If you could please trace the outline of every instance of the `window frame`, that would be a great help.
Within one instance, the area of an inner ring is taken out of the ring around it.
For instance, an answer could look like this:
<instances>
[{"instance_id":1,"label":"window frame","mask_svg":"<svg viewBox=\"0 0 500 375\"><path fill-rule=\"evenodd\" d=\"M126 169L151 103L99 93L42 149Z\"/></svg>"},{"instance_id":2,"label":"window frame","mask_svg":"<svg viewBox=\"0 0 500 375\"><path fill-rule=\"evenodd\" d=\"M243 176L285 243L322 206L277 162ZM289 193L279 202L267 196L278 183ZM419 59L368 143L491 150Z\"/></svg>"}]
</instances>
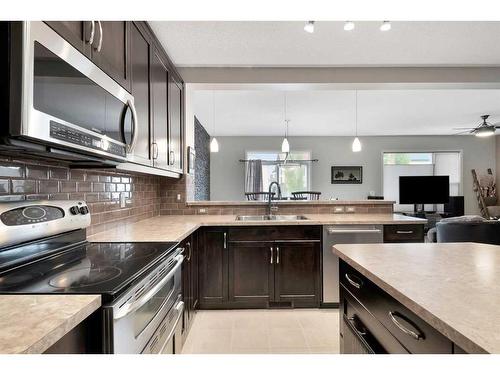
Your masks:
<instances>
[{"instance_id":1,"label":"window frame","mask_svg":"<svg viewBox=\"0 0 500 375\"><path fill-rule=\"evenodd\" d=\"M464 188L464 179L463 156L463 149L435 149L431 150L427 149L409 150L401 149L389 149L387 150L382 150L380 154L381 159L380 163L381 167L381 176L379 188L381 192L383 192L384 186L384 154L387 153L433 153L433 165L434 163L434 153L459 153L460 183L458 193L459 196L464 196L463 190Z\"/></svg>"},{"instance_id":2,"label":"window frame","mask_svg":"<svg viewBox=\"0 0 500 375\"><path fill-rule=\"evenodd\" d=\"M312 173L311 163L310 161L306 161L298 164L303 164L306 166L307 174L306 180L307 186L306 190L310 191L311 187ZM248 160L253 159L248 155L251 153L255 153L284 154L279 150L271 150L267 149L265 150L245 150L245 159ZM306 150L298 149L300 150L295 150L290 153L308 153L309 157L310 158L306 160L312 160L312 150ZM268 161L262 160L263 164L267 163L272 164L272 163ZM278 182L280 177L280 170L278 167ZM245 162L245 170L244 177L246 174L246 169L248 164ZM267 187L263 186L263 190L267 192Z\"/></svg>"}]
</instances>

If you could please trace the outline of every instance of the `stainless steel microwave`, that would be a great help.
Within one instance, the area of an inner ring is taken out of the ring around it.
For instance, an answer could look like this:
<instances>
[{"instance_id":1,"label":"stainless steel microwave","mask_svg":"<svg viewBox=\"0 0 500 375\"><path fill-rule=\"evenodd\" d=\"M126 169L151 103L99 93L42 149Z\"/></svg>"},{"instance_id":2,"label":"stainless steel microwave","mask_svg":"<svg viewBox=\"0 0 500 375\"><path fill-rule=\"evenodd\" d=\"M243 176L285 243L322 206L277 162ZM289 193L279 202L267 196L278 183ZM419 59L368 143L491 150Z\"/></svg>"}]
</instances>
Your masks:
<instances>
[{"instance_id":1,"label":"stainless steel microwave","mask_svg":"<svg viewBox=\"0 0 500 375\"><path fill-rule=\"evenodd\" d=\"M137 119L133 96L43 22L15 22L2 25L2 49L7 51L8 60L7 69L1 73L5 81L8 100L8 132L3 125L2 138L7 145L31 144L42 146L50 153L61 151L68 154L75 153L118 162L133 161L133 152L137 137Z\"/></svg>"}]
</instances>

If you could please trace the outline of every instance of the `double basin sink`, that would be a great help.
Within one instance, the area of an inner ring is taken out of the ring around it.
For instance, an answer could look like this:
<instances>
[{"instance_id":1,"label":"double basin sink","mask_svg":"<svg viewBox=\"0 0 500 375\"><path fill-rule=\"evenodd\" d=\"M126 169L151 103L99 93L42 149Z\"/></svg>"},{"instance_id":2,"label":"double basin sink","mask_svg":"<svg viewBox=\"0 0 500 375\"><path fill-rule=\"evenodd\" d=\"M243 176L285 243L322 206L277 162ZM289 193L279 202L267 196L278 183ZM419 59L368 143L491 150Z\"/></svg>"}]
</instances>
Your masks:
<instances>
[{"instance_id":1,"label":"double basin sink","mask_svg":"<svg viewBox=\"0 0 500 375\"><path fill-rule=\"evenodd\" d=\"M236 221L285 221L304 220L308 220L308 218L302 215L240 215L236 217Z\"/></svg>"}]
</instances>

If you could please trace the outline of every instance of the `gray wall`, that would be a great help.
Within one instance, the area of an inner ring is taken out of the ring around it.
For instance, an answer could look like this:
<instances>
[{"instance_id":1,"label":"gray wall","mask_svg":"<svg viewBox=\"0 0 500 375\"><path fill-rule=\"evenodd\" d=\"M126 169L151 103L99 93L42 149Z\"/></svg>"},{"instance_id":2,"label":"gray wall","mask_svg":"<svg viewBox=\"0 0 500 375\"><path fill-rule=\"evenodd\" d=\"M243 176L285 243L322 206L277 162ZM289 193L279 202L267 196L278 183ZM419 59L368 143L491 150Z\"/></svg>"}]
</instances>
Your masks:
<instances>
[{"instance_id":1,"label":"gray wall","mask_svg":"<svg viewBox=\"0 0 500 375\"><path fill-rule=\"evenodd\" d=\"M471 169L484 170L491 168L495 171L496 137L484 139L468 136L394 136L390 137L360 137L363 147L362 153L351 152L352 137L289 137L292 150L312 150L312 158L316 158L320 161L313 164L311 175L311 189L322 191L322 198L338 197L340 199L365 199L370 190L382 195L382 151L436 151L459 150L463 151L463 192L465 196L465 213L478 213L477 204L472 188ZM245 158L245 150L278 150L283 140L279 137L218 137L220 151L211 155L211 176L210 180L211 192L211 200L244 200L244 165L237 160ZM330 169L332 165L363 165L363 183L358 185L331 185L330 180Z\"/></svg>"},{"instance_id":2,"label":"gray wall","mask_svg":"<svg viewBox=\"0 0 500 375\"><path fill-rule=\"evenodd\" d=\"M210 200L210 152L209 148L210 138L209 134L195 116L194 123L194 142L196 154L195 161L195 189L194 194L195 200Z\"/></svg>"}]
</instances>

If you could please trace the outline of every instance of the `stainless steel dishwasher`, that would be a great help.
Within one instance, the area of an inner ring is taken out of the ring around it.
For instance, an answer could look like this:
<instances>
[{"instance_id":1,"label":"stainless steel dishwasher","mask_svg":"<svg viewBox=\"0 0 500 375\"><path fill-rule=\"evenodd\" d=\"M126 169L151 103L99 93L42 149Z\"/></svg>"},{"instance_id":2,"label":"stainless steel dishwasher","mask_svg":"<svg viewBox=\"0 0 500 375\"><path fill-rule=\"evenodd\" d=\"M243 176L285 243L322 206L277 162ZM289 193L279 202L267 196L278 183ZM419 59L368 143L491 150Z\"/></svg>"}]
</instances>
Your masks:
<instances>
[{"instance_id":1,"label":"stainless steel dishwasher","mask_svg":"<svg viewBox=\"0 0 500 375\"><path fill-rule=\"evenodd\" d=\"M347 225L325 225L323 228L323 304L326 306L334 306L339 304L339 259L332 251L332 246L336 244L376 243L383 243L383 225Z\"/></svg>"}]
</instances>

